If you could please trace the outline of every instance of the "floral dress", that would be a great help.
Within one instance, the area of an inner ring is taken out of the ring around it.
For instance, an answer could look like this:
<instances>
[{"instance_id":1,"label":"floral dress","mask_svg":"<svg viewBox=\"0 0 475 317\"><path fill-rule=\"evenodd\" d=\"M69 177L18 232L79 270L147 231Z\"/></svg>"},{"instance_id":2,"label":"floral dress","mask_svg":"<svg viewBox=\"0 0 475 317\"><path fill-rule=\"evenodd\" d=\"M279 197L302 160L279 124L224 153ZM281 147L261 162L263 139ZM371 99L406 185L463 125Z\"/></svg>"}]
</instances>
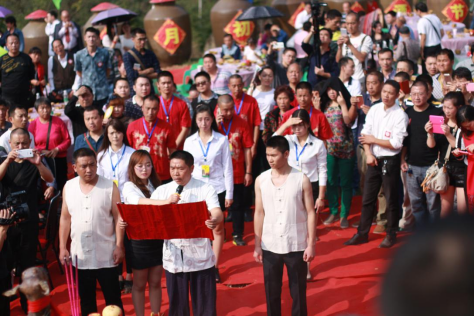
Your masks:
<instances>
[{"instance_id":1,"label":"floral dress","mask_svg":"<svg viewBox=\"0 0 475 317\"><path fill-rule=\"evenodd\" d=\"M355 154L353 144L353 135L346 126L343 120L342 112L340 107L330 105L324 112L325 115L331 127L334 136L327 141L328 148L327 149L329 154L338 158L343 159L349 159L353 158Z\"/></svg>"}]
</instances>

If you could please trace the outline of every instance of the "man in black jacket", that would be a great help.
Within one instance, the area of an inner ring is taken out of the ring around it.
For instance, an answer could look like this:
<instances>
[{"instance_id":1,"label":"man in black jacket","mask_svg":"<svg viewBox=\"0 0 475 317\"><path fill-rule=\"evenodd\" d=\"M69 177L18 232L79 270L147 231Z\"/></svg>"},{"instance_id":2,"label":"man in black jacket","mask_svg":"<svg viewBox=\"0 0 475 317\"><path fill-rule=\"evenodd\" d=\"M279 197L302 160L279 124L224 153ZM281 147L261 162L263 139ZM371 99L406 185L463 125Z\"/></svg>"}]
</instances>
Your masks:
<instances>
[{"instance_id":1,"label":"man in black jacket","mask_svg":"<svg viewBox=\"0 0 475 317\"><path fill-rule=\"evenodd\" d=\"M79 25L71 20L69 12L66 10L61 11L61 22L55 26L54 35L53 35L55 40L58 39L62 40L66 51L73 54L80 50L84 48L82 37L81 29Z\"/></svg>"}]
</instances>

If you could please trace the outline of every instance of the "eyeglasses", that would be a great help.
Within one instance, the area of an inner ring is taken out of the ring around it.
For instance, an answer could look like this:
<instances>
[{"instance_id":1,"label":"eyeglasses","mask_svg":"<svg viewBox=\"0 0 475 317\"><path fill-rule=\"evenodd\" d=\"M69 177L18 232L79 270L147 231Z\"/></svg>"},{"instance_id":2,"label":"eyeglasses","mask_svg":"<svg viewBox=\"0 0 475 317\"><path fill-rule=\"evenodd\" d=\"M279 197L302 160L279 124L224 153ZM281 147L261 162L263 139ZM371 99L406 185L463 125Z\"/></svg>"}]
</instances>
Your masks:
<instances>
[{"instance_id":1,"label":"eyeglasses","mask_svg":"<svg viewBox=\"0 0 475 317\"><path fill-rule=\"evenodd\" d=\"M207 81L204 81L200 82L196 82L195 85L198 86L204 86L208 84L208 82Z\"/></svg>"}]
</instances>

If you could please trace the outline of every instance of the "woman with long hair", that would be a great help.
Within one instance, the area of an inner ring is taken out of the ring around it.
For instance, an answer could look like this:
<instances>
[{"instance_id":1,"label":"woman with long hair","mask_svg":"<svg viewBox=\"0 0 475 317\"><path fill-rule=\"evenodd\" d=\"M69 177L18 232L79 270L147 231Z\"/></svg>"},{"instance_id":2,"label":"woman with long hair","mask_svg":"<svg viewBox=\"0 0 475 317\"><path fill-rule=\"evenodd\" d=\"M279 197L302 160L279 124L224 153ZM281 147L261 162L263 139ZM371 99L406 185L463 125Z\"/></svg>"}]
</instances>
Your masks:
<instances>
[{"instance_id":1,"label":"woman with long hair","mask_svg":"<svg viewBox=\"0 0 475 317\"><path fill-rule=\"evenodd\" d=\"M461 155L460 150L468 152L465 159L467 165L465 186L466 202L467 200L468 211L473 214L474 210L474 128L473 124L474 116L474 107L466 105L460 108L457 113L457 125L460 126L461 132L463 139L463 145L460 149L456 149L452 152L457 156Z\"/></svg>"},{"instance_id":2,"label":"woman with long hair","mask_svg":"<svg viewBox=\"0 0 475 317\"><path fill-rule=\"evenodd\" d=\"M373 53L376 49L378 43L381 50L385 46L389 47L389 39L391 38L389 34L385 33L382 32L382 25L380 21L374 21L372 24L371 34L371 38L373 42ZM384 42L385 44L382 43Z\"/></svg>"},{"instance_id":3,"label":"woman with long hair","mask_svg":"<svg viewBox=\"0 0 475 317\"><path fill-rule=\"evenodd\" d=\"M266 114L264 121L264 128L261 137L265 145L268 139L272 137L272 136L282 124L284 114L292 108L291 104L294 99L294 93L292 89L287 85L283 85L276 88L274 92L274 100L277 106L277 107Z\"/></svg>"},{"instance_id":4,"label":"woman with long hair","mask_svg":"<svg viewBox=\"0 0 475 317\"><path fill-rule=\"evenodd\" d=\"M192 176L197 179L212 185L218 194L221 210L224 211L232 205L234 187L232 161L230 151L229 143L227 137L218 132L217 124L211 108L207 105L202 104L197 106L194 119L193 124L197 126L197 132L187 138L184 144L184 150L192 154L194 158L194 168ZM216 258L216 281L221 282L218 267L220 255L224 242L224 226L222 222L213 231L214 235L213 248Z\"/></svg>"},{"instance_id":5,"label":"woman with long hair","mask_svg":"<svg viewBox=\"0 0 475 317\"><path fill-rule=\"evenodd\" d=\"M352 185L355 156L354 142L351 127L357 115L356 107L351 107L351 96L344 85L339 78L333 77L326 81L323 85L320 91L320 109L325 115L331 127L333 133L333 137L327 141L327 169L328 167L327 197L330 209L330 216L324 221L324 225L329 225L338 220L339 194L339 190L341 193L340 228L347 228L349 226L347 218L351 207L353 192Z\"/></svg>"},{"instance_id":6,"label":"woman with long hair","mask_svg":"<svg viewBox=\"0 0 475 317\"><path fill-rule=\"evenodd\" d=\"M162 294L161 281L163 270L162 254L163 252L163 240L130 240L130 244L126 252L130 254L130 259L133 272L133 277L132 298L136 315L139 316L144 316L145 310L145 289L148 282L149 287L149 297L152 315L160 315ZM169 201L151 200L150 198L154 190L160 185L160 181L155 170L150 154L144 150L137 150L131 155L128 167L128 172L130 181L125 184L123 189L124 203L132 205L162 205L169 204ZM126 229L127 223L122 221L120 225Z\"/></svg>"},{"instance_id":7,"label":"woman with long hair","mask_svg":"<svg viewBox=\"0 0 475 317\"><path fill-rule=\"evenodd\" d=\"M460 137L458 144L456 143L457 137L460 133L460 128L457 123L457 112L465 103L463 94L460 92L448 92L443 100L443 109L445 117L445 122L441 127L444 133L442 136L434 136L432 122L430 121L424 126L427 133L427 146L430 148L438 147L439 151L439 166L442 167L445 163L449 179L449 186L446 192L440 194L441 204L441 217L446 217L452 212L454 205L454 195L457 194L457 211L464 214L467 210L467 206L465 198L465 175L467 167L464 162L464 156L457 157L451 152L447 161L445 159L450 147L450 151L460 148L461 141Z\"/></svg>"}]
</instances>

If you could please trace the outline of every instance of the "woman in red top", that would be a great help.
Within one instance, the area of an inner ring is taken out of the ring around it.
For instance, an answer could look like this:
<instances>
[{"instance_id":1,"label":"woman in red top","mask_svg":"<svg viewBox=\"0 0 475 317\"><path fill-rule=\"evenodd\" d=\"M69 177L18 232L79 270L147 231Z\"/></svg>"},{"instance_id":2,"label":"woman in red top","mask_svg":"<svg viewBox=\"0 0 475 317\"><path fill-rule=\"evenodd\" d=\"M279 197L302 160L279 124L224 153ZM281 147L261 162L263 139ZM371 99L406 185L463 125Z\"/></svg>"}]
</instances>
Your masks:
<instances>
[{"instance_id":1,"label":"woman in red top","mask_svg":"<svg viewBox=\"0 0 475 317\"><path fill-rule=\"evenodd\" d=\"M71 140L65 123L60 118L51 115L52 106L50 101L44 97L40 97L35 103L35 109L40 116L29 124L28 130L33 134L35 143L35 148L45 155L45 157L54 160L55 170L53 170L56 180L58 186L58 190L62 190L67 180L67 150L71 144Z\"/></svg>"},{"instance_id":2,"label":"woman in red top","mask_svg":"<svg viewBox=\"0 0 475 317\"><path fill-rule=\"evenodd\" d=\"M466 155L467 161L466 160L467 165L466 182L465 192L468 206L468 211L473 214L474 210L474 142L474 128L473 123L474 113L473 115L474 110L472 106L464 106L459 109L457 113L457 125L461 127L464 144L465 145L465 151L469 153L469 155ZM452 153L456 156L463 155L459 152L464 149L455 149Z\"/></svg>"},{"instance_id":3,"label":"woman in red top","mask_svg":"<svg viewBox=\"0 0 475 317\"><path fill-rule=\"evenodd\" d=\"M37 47L32 47L29 52L29 55L35 67L35 78L31 80L32 89L32 93L34 94L39 93L41 97L42 96L44 95L43 90L46 84L45 75L45 71L44 67L41 63L40 60L42 55L42 51Z\"/></svg>"},{"instance_id":4,"label":"woman in red top","mask_svg":"<svg viewBox=\"0 0 475 317\"><path fill-rule=\"evenodd\" d=\"M289 110L293 108L291 104L294 100L294 93L292 89L287 85L283 85L276 88L274 94L274 99L276 103L277 107L266 114L264 121L264 129L261 137L264 143L267 144L267 142L282 124L284 114Z\"/></svg>"}]
</instances>

